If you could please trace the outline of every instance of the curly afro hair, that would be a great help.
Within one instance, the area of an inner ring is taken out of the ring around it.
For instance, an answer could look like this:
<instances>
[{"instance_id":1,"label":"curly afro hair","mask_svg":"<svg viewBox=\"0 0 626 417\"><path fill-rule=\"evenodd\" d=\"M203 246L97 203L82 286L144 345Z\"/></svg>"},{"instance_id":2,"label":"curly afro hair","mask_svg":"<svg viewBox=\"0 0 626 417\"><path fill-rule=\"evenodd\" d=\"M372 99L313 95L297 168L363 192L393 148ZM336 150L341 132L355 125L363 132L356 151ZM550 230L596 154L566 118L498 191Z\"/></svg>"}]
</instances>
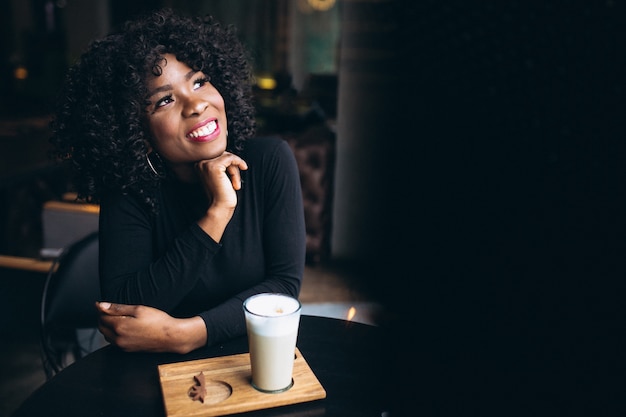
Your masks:
<instances>
[{"instance_id":1,"label":"curly afro hair","mask_svg":"<svg viewBox=\"0 0 626 417\"><path fill-rule=\"evenodd\" d=\"M191 17L178 15L169 9L163 9L126 23L123 29L91 43L88 49L68 71L51 126L53 132L50 141L54 147L54 157L69 163L72 171L72 182L79 197L98 204L104 192L112 190L136 196L150 208L155 210L155 192L162 178L157 177L146 162L149 136L144 124L147 92L146 82L149 74L159 75L164 54L171 54L194 70L203 71L223 97L228 118L228 150L239 154L245 140L254 135L255 123L252 96L252 76L249 55L239 40L234 27L221 25L211 17Z\"/></svg>"}]
</instances>

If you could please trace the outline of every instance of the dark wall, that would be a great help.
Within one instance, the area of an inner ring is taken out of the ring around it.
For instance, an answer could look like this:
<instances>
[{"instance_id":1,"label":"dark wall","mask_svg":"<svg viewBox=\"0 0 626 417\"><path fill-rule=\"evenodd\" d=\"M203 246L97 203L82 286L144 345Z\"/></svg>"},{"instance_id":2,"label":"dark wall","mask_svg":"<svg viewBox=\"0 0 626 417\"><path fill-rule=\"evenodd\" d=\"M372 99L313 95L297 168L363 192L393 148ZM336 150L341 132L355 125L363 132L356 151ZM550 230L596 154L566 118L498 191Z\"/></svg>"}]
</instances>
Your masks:
<instances>
[{"instance_id":1,"label":"dark wall","mask_svg":"<svg viewBox=\"0 0 626 417\"><path fill-rule=\"evenodd\" d=\"M417 401L408 393L413 408L437 409L443 415L539 415L611 413L625 408L617 390L614 367L623 355L617 348L623 322L620 294L624 294L624 196L626 37L626 13L624 2L548 1L434 1L406 2L399 19L402 34L398 49L405 56L404 89L398 93L408 110L398 119L405 132L386 151L394 154L389 183L397 196L397 211L389 221L388 258L381 270L394 284L378 281L378 290L399 315L396 330L402 342L402 372L417 375L422 394ZM405 332L413 328L416 341L407 346ZM406 368L410 349L417 360Z\"/></svg>"},{"instance_id":2,"label":"dark wall","mask_svg":"<svg viewBox=\"0 0 626 417\"><path fill-rule=\"evenodd\" d=\"M121 0L110 0L111 27L120 27L125 22L151 10L154 10L164 6L163 0L137 0L133 1Z\"/></svg>"}]
</instances>

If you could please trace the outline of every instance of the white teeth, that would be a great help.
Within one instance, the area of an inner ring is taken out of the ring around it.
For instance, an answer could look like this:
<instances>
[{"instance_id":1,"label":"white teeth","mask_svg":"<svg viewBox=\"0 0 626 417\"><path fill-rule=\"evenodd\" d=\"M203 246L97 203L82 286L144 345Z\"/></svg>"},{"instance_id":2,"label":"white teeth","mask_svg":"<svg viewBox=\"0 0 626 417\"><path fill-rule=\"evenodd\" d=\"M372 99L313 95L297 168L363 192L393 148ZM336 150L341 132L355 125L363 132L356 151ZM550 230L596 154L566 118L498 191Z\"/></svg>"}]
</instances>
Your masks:
<instances>
[{"instance_id":1,"label":"white teeth","mask_svg":"<svg viewBox=\"0 0 626 417\"><path fill-rule=\"evenodd\" d=\"M206 125L195 131L194 131L187 135L189 137L198 138L196 137L206 136L211 134L216 130L217 126L217 122L215 120L210 122Z\"/></svg>"}]
</instances>

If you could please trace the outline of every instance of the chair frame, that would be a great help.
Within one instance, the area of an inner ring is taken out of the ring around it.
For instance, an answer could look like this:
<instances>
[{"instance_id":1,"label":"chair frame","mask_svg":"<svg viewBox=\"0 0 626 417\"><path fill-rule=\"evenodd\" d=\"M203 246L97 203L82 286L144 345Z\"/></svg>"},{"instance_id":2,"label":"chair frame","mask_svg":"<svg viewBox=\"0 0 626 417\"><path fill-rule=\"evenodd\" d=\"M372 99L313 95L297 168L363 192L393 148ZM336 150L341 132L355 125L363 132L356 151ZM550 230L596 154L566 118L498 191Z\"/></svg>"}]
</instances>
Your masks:
<instances>
[{"instance_id":1,"label":"chair frame","mask_svg":"<svg viewBox=\"0 0 626 417\"><path fill-rule=\"evenodd\" d=\"M54 299L63 289L64 284L77 284L67 281L66 272L72 274L76 262L89 260L82 257L88 255L93 259L93 253L86 252L98 249L92 245L98 245L98 232L96 231L73 243L65 248L59 256L55 258L46 278L41 300L40 321L40 341L43 366L47 379L51 378L57 373L74 361L89 353L79 341L77 331L81 329L92 329L97 333L97 313L93 304L96 300L90 297L100 293L98 270L98 263L91 261L90 268L96 267L86 274L87 278L96 281L87 282L88 288L83 290L91 292L83 298L80 286L68 290L72 299L79 303L74 304L68 303L66 299L61 307Z\"/></svg>"}]
</instances>

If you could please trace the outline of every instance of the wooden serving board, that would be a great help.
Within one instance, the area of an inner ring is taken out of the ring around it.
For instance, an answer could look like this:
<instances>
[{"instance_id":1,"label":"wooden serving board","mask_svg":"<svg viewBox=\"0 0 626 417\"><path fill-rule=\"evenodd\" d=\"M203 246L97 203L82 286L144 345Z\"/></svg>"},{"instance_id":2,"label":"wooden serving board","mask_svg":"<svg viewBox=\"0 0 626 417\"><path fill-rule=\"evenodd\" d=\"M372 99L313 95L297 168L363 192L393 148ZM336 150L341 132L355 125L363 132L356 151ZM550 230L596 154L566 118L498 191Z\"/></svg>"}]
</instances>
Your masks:
<instances>
[{"instance_id":1,"label":"wooden serving board","mask_svg":"<svg viewBox=\"0 0 626 417\"><path fill-rule=\"evenodd\" d=\"M326 392L298 349L296 347L293 374L293 386L286 391L279 393L262 393L251 386L251 371L249 353L159 365L158 368L160 381L167 417L193 416L202 417L218 416L275 407L321 399L326 398ZM189 390L195 383L194 377L203 372L206 382L207 395L203 403L190 397Z\"/></svg>"}]
</instances>

